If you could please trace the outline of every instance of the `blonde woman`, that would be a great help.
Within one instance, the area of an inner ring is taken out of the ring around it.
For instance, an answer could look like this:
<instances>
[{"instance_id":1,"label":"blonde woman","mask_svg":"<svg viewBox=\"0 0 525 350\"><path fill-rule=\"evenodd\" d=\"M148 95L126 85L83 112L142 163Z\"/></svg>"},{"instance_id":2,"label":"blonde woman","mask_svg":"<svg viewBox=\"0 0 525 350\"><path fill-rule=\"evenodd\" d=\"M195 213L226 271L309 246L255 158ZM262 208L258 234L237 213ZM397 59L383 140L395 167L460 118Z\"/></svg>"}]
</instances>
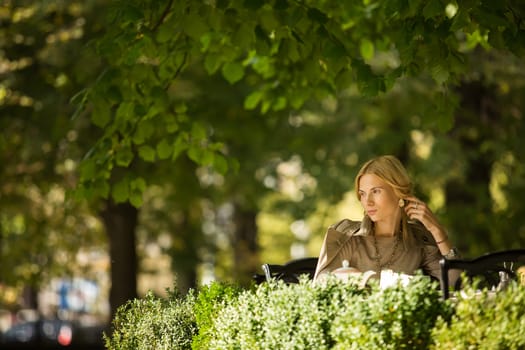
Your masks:
<instances>
[{"instance_id":1,"label":"blonde woman","mask_svg":"<svg viewBox=\"0 0 525 350\"><path fill-rule=\"evenodd\" d=\"M326 275L343 266L348 267L337 272L340 278L340 272L344 271L345 276L366 274L379 277L382 270L391 270L396 273L412 275L419 270L439 280L440 276L439 260L443 257L455 258L458 254L446 232L428 206L413 195L412 184L405 168L395 156L385 155L370 160L362 166L355 179L355 191L364 211L364 218L360 221L342 220L328 228L322 245L316 270L314 280L322 279Z\"/></svg>"}]
</instances>

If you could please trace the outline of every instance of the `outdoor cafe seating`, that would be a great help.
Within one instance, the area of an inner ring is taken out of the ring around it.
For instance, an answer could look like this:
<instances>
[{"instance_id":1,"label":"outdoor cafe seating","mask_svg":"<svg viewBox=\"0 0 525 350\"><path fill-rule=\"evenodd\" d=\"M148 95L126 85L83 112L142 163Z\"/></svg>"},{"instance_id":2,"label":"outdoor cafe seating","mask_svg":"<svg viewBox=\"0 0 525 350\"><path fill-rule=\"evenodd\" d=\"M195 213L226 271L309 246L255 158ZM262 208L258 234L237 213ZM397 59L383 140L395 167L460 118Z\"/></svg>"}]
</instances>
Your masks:
<instances>
[{"instance_id":1,"label":"outdoor cafe seating","mask_svg":"<svg viewBox=\"0 0 525 350\"><path fill-rule=\"evenodd\" d=\"M444 299L448 299L451 291L456 292L460 290L465 282L472 282L476 280L478 290L486 288L491 291L496 291L504 289L510 280L517 280L523 283L523 269L525 269L525 249L512 249L487 253L473 259L448 259L444 258L440 261L441 271L441 288ZM451 284L449 272L454 270L458 270L463 277L457 279Z\"/></svg>"},{"instance_id":2,"label":"outdoor cafe seating","mask_svg":"<svg viewBox=\"0 0 525 350\"><path fill-rule=\"evenodd\" d=\"M307 258L302 258L291 260L284 264L270 264L266 263L262 265L263 275L259 274L254 276L254 280L258 283L272 280L270 279L282 280L286 283L298 283L301 275L306 275L311 279L313 279L318 259L317 257L305 257Z\"/></svg>"},{"instance_id":3,"label":"outdoor cafe seating","mask_svg":"<svg viewBox=\"0 0 525 350\"><path fill-rule=\"evenodd\" d=\"M440 262L441 272L441 280L440 285L442 293L444 299L448 299L452 293L460 291L464 284L473 282L475 280L477 284L477 288L486 288L491 291L497 291L505 288L510 280L517 280L521 282L525 282L525 249L513 249L487 253L478 257L471 259L447 259L443 258ZM298 283L301 275L307 275L311 280L313 278L318 259L317 257L308 257L288 261L284 264L270 264L266 263L262 265L263 274L257 274L253 276L256 283L262 283L273 279L278 280L282 280L286 283ZM458 271L462 278L457 278L454 282L449 279L449 272L454 270Z\"/></svg>"}]
</instances>

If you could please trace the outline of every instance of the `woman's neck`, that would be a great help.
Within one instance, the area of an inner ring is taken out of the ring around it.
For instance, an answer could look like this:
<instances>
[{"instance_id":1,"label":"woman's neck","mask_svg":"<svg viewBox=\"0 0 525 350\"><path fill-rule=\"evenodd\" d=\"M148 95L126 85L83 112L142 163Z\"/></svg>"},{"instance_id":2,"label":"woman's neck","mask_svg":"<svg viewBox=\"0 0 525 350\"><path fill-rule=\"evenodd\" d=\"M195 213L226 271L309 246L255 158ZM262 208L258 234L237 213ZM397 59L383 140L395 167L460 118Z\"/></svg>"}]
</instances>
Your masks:
<instances>
[{"instance_id":1,"label":"woman's neck","mask_svg":"<svg viewBox=\"0 0 525 350\"><path fill-rule=\"evenodd\" d=\"M383 224L376 222L374 225L374 235L379 236L387 236L391 237L393 236L400 231L400 223L388 223L390 224L383 223Z\"/></svg>"},{"instance_id":2,"label":"woman's neck","mask_svg":"<svg viewBox=\"0 0 525 350\"><path fill-rule=\"evenodd\" d=\"M388 236L392 237L393 236L400 231L401 223L401 208L399 208L394 215L384 220L378 221L374 223L374 234L377 236Z\"/></svg>"}]
</instances>

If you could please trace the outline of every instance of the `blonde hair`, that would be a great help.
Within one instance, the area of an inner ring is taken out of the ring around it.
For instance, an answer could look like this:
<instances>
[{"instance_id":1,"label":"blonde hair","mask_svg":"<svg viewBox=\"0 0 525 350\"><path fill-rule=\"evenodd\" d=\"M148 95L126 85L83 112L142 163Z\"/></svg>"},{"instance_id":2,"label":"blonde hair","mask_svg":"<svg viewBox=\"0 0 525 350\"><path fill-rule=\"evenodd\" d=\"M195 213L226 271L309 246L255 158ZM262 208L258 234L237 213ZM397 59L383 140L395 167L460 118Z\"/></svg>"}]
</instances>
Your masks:
<instances>
[{"instance_id":1,"label":"blonde hair","mask_svg":"<svg viewBox=\"0 0 525 350\"><path fill-rule=\"evenodd\" d=\"M395 156L389 155L384 155L371 159L363 164L355 178L355 190L358 200L360 200L359 189L359 182L362 176L366 174L372 174L377 176L386 183L391 186L396 196L402 199L412 195L413 191L412 183L408 174L405 168L399 160ZM408 217L403 209L401 211L401 226L402 236L404 241L410 237L408 233ZM373 223L366 213L362 223L360 233L365 235L370 234L373 229Z\"/></svg>"}]
</instances>

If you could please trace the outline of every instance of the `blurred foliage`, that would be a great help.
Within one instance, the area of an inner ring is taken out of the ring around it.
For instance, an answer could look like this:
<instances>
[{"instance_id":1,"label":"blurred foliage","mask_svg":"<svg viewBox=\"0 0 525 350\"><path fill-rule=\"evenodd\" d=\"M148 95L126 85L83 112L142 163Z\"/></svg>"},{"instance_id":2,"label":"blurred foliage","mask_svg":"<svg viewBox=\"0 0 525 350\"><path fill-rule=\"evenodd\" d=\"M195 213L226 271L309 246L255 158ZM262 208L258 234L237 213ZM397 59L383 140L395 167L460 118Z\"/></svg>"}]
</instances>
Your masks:
<instances>
[{"instance_id":1,"label":"blurred foliage","mask_svg":"<svg viewBox=\"0 0 525 350\"><path fill-rule=\"evenodd\" d=\"M525 245L525 154L522 146L525 72L523 60L524 8L519 0L493 3L390 0L336 3L327 1L103 1L7 1L0 4L0 206L0 248L2 259L0 283L38 283L45 275L63 274L80 248L106 247L98 217L101 198L130 203L139 208L139 258L147 257L146 245L157 244L169 255L184 290L201 277L232 280L235 269L246 267L232 259L235 254L239 212L251 214L257 223L253 234L259 245L255 259L280 263L298 255L317 255L324 228L342 216L358 218L363 214L351 203L353 179L360 164L372 156L387 153L398 155L414 177L417 195L430 203L465 256ZM69 190L74 188L78 201L70 201Z\"/></svg>"},{"instance_id":2,"label":"blurred foliage","mask_svg":"<svg viewBox=\"0 0 525 350\"><path fill-rule=\"evenodd\" d=\"M20 287L27 285L35 287L55 276L67 276L80 273L93 278L96 272L91 270L88 261L97 259L95 252L105 249L102 226L85 202L72 201L68 194L77 182L76 168L85 150L82 145L89 141L91 131L96 132L85 118L71 121L74 106L69 104L69 98L87 83L87 68L96 66L97 58L84 50L87 41L97 29L97 25L87 26L85 17L93 13L100 2L94 1L47 2L3 1L0 7L0 156L0 260L0 283ZM79 253L84 263L75 263Z\"/></svg>"},{"instance_id":3,"label":"blurred foliage","mask_svg":"<svg viewBox=\"0 0 525 350\"><path fill-rule=\"evenodd\" d=\"M97 52L107 63L107 69L99 76L95 85L79 96L79 108L92 107L91 122L103 129L103 134L84 163L81 172L80 192L82 196L111 196L117 201L129 200L136 205L141 205L139 195L143 188L143 179L137 174L121 178L113 185L110 180L115 168L129 166L134 159L146 162L155 162L159 159L175 159L183 153L200 165L210 166L220 173L236 169L227 146L213 130L220 129L216 123L210 129L199 117L194 105L186 101L197 91L184 82L184 74L195 67L211 75L219 73L232 85L242 86L246 93L239 95L247 110L258 110L276 121L275 130L282 118L275 120L275 112L299 110L306 102L340 94L351 86L357 87L360 96L374 96L391 89L399 77L429 75L436 86L421 118L424 125L432 124L435 130L447 131L452 126L455 96L448 91L447 84L458 84L468 64L468 52L477 47L494 48L523 54L524 33L521 20L525 13L524 5L512 0L489 5L471 2L451 3L446 6L440 1L389 1L385 2L371 1L335 4L323 1L292 1L282 0L267 2L217 1L195 3L188 0L152 1L111 2L107 30L96 44ZM160 123L167 127L160 129L153 126Z\"/></svg>"}]
</instances>

